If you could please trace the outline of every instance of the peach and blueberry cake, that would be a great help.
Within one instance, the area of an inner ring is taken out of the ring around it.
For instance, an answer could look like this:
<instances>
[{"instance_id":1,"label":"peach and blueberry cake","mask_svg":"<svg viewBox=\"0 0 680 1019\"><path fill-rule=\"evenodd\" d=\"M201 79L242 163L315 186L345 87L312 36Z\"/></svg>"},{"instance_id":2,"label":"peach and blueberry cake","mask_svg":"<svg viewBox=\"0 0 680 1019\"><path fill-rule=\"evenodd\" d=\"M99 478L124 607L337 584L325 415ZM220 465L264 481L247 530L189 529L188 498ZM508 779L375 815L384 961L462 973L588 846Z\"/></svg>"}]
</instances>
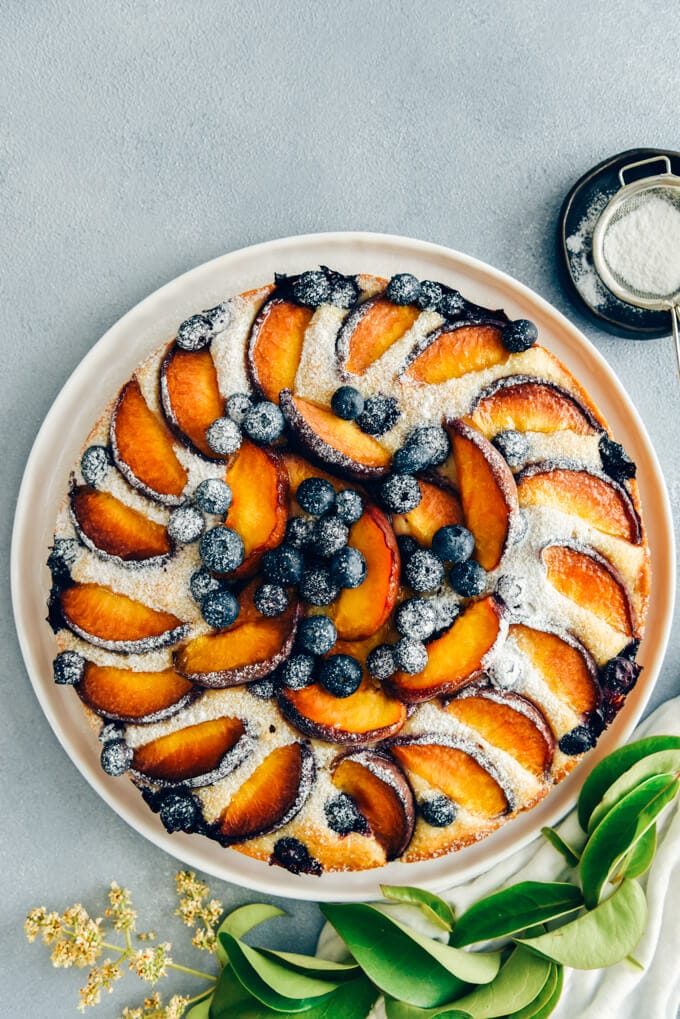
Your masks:
<instances>
[{"instance_id":1,"label":"peach and blueberry cake","mask_svg":"<svg viewBox=\"0 0 680 1019\"><path fill-rule=\"evenodd\" d=\"M181 323L176 335L142 363L94 425L70 478L49 559L53 579L49 618L57 636L56 683L72 685L99 734L103 771L130 778L169 832L192 832L297 873L378 867L391 860L418 861L458 850L536 804L573 768L617 715L640 672L636 659L647 607L650 571L633 464L584 389L539 341L535 324L473 304L452 288L402 272L390 278L347 276L322 266L236 296Z\"/></svg>"}]
</instances>

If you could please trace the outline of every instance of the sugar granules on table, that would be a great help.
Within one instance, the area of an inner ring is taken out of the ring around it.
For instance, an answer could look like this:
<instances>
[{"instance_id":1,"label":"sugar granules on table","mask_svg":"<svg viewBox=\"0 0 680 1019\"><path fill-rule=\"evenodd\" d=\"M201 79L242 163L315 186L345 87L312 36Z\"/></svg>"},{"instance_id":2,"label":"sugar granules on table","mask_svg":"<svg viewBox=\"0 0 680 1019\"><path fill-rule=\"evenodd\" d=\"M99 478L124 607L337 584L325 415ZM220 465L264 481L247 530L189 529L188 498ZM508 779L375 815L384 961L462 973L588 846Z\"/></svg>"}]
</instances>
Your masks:
<instances>
[{"instance_id":1,"label":"sugar granules on table","mask_svg":"<svg viewBox=\"0 0 680 1019\"><path fill-rule=\"evenodd\" d=\"M653 192L647 199L643 199L632 209L616 219L606 231L603 247L604 258L611 272L621 281L640 294L664 296L672 295L680 290L680 209L670 201Z\"/></svg>"}]
</instances>

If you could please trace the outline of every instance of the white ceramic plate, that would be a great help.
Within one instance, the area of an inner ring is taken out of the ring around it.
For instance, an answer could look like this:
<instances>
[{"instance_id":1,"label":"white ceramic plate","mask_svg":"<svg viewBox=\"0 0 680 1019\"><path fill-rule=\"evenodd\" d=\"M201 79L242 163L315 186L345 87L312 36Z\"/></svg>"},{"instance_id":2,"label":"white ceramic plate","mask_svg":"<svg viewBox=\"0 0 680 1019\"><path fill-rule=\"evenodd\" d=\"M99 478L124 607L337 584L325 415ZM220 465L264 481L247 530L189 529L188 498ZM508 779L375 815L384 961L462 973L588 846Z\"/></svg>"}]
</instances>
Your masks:
<instances>
[{"instance_id":1,"label":"white ceramic plate","mask_svg":"<svg viewBox=\"0 0 680 1019\"><path fill-rule=\"evenodd\" d=\"M379 883L417 885L437 890L469 880L533 839L543 825L552 825L572 807L583 781L597 761L627 739L643 711L663 660L672 616L675 574L674 544L669 501L655 453L643 425L614 374L589 341L569 321L527 287L485 264L447 248L405 238L366 233L330 233L289 238L265 243L219 257L170 282L132 309L101 338L69 378L45 419L28 460L17 504L12 550L12 589L16 624L27 669L43 710L64 748L83 775L111 807L138 832L187 865L232 882L272 894L315 900L361 900L379 896ZM490 307L503 307L511 318L525 317L537 322L542 342L557 354L588 390L637 464L654 577L651 602L640 659L645 668L623 711L586 760L536 808L512 821L480 843L443 858L415 864L392 863L375 871L296 877L283 870L246 857L205 838L183 834L169 835L128 780L108 778L99 767L99 746L86 722L79 700L53 684L51 663L55 652L53 636L44 619L50 577L45 565L54 522L68 473L94 420L141 360L159 344L174 337L178 324L192 313L272 279L274 272L296 272L324 263L346 273L366 272L388 277L400 270L453 285L474 301Z\"/></svg>"}]
</instances>

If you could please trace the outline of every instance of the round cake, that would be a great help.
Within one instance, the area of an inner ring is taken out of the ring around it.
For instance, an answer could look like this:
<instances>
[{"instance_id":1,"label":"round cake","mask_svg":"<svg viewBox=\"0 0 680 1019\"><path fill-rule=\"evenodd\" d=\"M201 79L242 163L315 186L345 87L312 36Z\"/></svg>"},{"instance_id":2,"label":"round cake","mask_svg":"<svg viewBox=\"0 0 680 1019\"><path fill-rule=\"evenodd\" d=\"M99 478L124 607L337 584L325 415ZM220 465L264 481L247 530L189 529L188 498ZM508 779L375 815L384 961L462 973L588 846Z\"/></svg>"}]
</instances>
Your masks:
<instances>
[{"instance_id":1,"label":"round cake","mask_svg":"<svg viewBox=\"0 0 680 1019\"><path fill-rule=\"evenodd\" d=\"M581 385L540 342L534 323L474 304L453 288L403 272L387 280L320 268L276 280L190 317L144 361L95 422L66 486L48 564L53 575L48 618L56 634L55 682L73 687L99 736L103 771L135 784L168 832L191 832L296 873L363 869L436 857L477 841L542 799L596 743L635 685L650 584L649 558L632 462Z\"/></svg>"}]
</instances>

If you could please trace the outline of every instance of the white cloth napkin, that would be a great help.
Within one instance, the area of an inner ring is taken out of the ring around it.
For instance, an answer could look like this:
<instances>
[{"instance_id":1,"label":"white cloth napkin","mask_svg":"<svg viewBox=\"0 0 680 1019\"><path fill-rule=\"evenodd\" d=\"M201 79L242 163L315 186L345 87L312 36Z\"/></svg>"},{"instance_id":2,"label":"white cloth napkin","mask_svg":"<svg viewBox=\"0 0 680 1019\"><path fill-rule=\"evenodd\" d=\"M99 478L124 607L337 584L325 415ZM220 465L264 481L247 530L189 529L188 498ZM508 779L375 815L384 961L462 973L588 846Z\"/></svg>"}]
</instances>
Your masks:
<instances>
[{"instance_id":1,"label":"white cloth napkin","mask_svg":"<svg viewBox=\"0 0 680 1019\"><path fill-rule=\"evenodd\" d=\"M645 969L640 970L625 962L604 970L584 971L565 970L564 990L552 1019L676 1019L680 1002L680 812L675 806L663 815L658 826L658 849L650 871L641 879L648 900L649 916L646 932L633 954ZM473 881L439 894L454 905L459 914L474 901L504 886L525 880L570 880L561 856L540 836L534 841ZM637 727L632 739L658 734L680 734L680 701L680 697L665 703ZM344 946L330 925L326 924L320 935L316 953L327 958L340 957ZM559 833L569 842L578 843L580 830L574 810L558 826ZM369 1019L386 1019L383 1003L380 998ZM430 935L441 935L441 931L424 921L417 926ZM414 911L407 907L408 913L401 913L401 918L414 925Z\"/></svg>"}]
</instances>

